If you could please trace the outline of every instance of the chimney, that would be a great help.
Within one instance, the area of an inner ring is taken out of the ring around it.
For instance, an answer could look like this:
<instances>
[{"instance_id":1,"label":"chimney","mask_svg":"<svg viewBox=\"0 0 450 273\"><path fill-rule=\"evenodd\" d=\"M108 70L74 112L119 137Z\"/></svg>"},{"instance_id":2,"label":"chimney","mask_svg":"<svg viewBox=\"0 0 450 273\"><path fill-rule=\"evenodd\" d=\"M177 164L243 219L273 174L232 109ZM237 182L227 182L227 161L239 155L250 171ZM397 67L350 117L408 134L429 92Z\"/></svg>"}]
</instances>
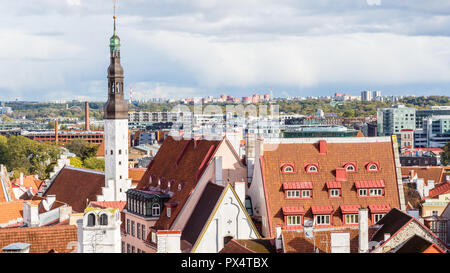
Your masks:
<instances>
[{"instance_id":1,"label":"chimney","mask_svg":"<svg viewBox=\"0 0 450 273\"><path fill-rule=\"evenodd\" d=\"M215 178L216 184L221 185L223 185L223 178L222 157L220 156L216 156L214 160L215 160Z\"/></svg>"},{"instance_id":2,"label":"chimney","mask_svg":"<svg viewBox=\"0 0 450 273\"><path fill-rule=\"evenodd\" d=\"M429 195L429 190L430 190L428 186L427 186L423 188L423 197L428 197Z\"/></svg>"},{"instance_id":3,"label":"chimney","mask_svg":"<svg viewBox=\"0 0 450 273\"><path fill-rule=\"evenodd\" d=\"M45 201L44 199L42 203L43 205L46 210L46 211L50 211L53 205L56 200L56 195L47 195Z\"/></svg>"},{"instance_id":4,"label":"chimney","mask_svg":"<svg viewBox=\"0 0 450 273\"><path fill-rule=\"evenodd\" d=\"M85 131L90 131L90 125L89 108L89 103L87 102L85 102Z\"/></svg>"},{"instance_id":5,"label":"chimney","mask_svg":"<svg viewBox=\"0 0 450 273\"><path fill-rule=\"evenodd\" d=\"M433 189L435 186L435 181L433 180L428 180L427 182L427 186L429 190Z\"/></svg>"},{"instance_id":6,"label":"chimney","mask_svg":"<svg viewBox=\"0 0 450 273\"><path fill-rule=\"evenodd\" d=\"M275 245L277 253L279 253L283 251L282 242L282 230L281 226L277 226L275 232L276 230Z\"/></svg>"},{"instance_id":7,"label":"chimney","mask_svg":"<svg viewBox=\"0 0 450 273\"><path fill-rule=\"evenodd\" d=\"M359 224L359 250L358 248L359 253L368 253L369 249L369 244L368 239L369 241L368 234L368 209L366 208L362 208L360 209L359 210L358 216Z\"/></svg>"},{"instance_id":8,"label":"chimney","mask_svg":"<svg viewBox=\"0 0 450 273\"><path fill-rule=\"evenodd\" d=\"M336 181L341 182L347 181L346 176L346 169L344 168L337 168L336 171Z\"/></svg>"},{"instance_id":9,"label":"chimney","mask_svg":"<svg viewBox=\"0 0 450 273\"><path fill-rule=\"evenodd\" d=\"M236 193L243 204L245 204L246 188L246 182L242 181L235 181L233 185Z\"/></svg>"},{"instance_id":10,"label":"chimney","mask_svg":"<svg viewBox=\"0 0 450 273\"><path fill-rule=\"evenodd\" d=\"M39 210L38 205L31 203L33 202L28 201L24 201L23 204L23 220L25 225L29 227L36 227L40 225L39 216Z\"/></svg>"},{"instance_id":11,"label":"chimney","mask_svg":"<svg viewBox=\"0 0 450 273\"><path fill-rule=\"evenodd\" d=\"M417 179L416 184L416 189L422 199L424 196L424 179Z\"/></svg>"},{"instance_id":12,"label":"chimney","mask_svg":"<svg viewBox=\"0 0 450 273\"><path fill-rule=\"evenodd\" d=\"M181 237L181 231L161 230L157 231L157 253L181 253L181 245L180 241Z\"/></svg>"},{"instance_id":13,"label":"chimney","mask_svg":"<svg viewBox=\"0 0 450 273\"><path fill-rule=\"evenodd\" d=\"M59 126L58 121L55 121L55 142L57 143L59 140Z\"/></svg>"},{"instance_id":14,"label":"chimney","mask_svg":"<svg viewBox=\"0 0 450 273\"><path fill-rule=\"evenodd\" d=\"M384 242L385 242L391 237L390 233L384 233Z\"/></svg>"},{"instance_id":15,"label":"chimney","mask_svg":"<svg viewBox=\"0 0 450 273\"><path fill-rule=\"evenodd\" d=\"M64 206L59 208L59 222L62 222L70 218L70 216L72 213L72 207L70 206Z\"/></svg>"},{"instance_id":16,"label":"chimney","mask_svg":"<svg viewBox=\"0 0 450 273\"><path fill-rule=\"evenodd\" d=\"M319 154L322 155L326 155L327 153L327 144L326 140L320 140L319 143Z\"/></svg>"},{"instance_id":17,"label":"chimney","mask_svg":"<svg viewBox=\"0 0 450 273\"><path fill-rule=\"evenodd\" d=\"M23 186L24 179L24 175L21 171L20 176L20 185Z\"/></svg>"}]
</instances>

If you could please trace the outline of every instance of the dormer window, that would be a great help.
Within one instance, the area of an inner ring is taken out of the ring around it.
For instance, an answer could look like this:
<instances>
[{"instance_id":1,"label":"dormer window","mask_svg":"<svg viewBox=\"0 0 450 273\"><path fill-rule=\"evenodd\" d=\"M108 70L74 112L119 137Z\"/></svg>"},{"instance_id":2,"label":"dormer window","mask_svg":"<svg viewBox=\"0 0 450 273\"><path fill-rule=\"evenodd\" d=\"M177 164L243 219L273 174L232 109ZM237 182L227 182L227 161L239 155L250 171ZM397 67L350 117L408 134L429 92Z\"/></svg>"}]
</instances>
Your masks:
<instances>
[{"instance_id":1,"label":"dormer window","mask_svg":"<svg viewBox=\"0 0 450 273\"><path fill-rule=\"evenodd\" d=\"M294 173L294 168L292 164L284 164L281 169L283 173Z\"/></svg>"},{"instance_id":2,"label":"dormer window","mask_svg":"<svg viewBox=\"0 0 450 273\"><path fill-rule=\"evenodd\" d=\"M379 170L379 168L377 164L373 162L372 162L368 164L367 167L367 171L371 172L375 172Z\"/></svg>"},{"instance_id":3,"label":"dormer window","mask_svg":"<svg viewBox=\"0 0 450 273\"><path fill-rule=\"evenodd\" d=\"M310 164L306 166L306 172L309 173L318 173L318 166L314 164Z\"/></svg>"},{"instance_id":4,"label":"dormer window","mask_svg":"<svg viewBox=\"0 0 450 273\"><path fill-rule=\"evenodd\" d=\"M159 216L160 214L160 205L158 203L154 203L152 206L152 216Z\"/></svg>"},{"instance_id":5,"label":"dormer window","mask_svg":"<svg viewBox=\"0 0 450 273\"><path fill-rule=\"evenodd\" d=\"M349 163L344 166L344 167L347 173L348 172L354 172L356 171L356 167L353 163Z\"/></svg>"}]
</instances>

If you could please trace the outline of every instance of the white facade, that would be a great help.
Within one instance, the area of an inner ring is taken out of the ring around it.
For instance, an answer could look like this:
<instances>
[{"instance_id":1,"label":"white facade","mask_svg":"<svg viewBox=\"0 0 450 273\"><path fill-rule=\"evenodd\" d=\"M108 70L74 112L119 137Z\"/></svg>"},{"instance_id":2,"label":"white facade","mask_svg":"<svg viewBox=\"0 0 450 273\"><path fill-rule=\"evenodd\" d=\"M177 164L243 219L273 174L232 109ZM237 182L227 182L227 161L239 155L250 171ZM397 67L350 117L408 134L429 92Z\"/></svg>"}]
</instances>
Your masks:
<instances>
[{"instance_id":1,"label":"white facade","mask_svg":"<svg viewBox=\"0 0 450 273\"><path fill-rule=\"evenodd\" d=\"M193 253L218 253L224 246L224 241L227 236L234 239L257 239L258 236L241 202L239 202L237 193L228 186L224 191L214 212L210 217L207 223L192 250Z\"/></svg>"},{"instance_id":2,"label":"white facade","mask_svg":"<svg viewBox=\"0 0 450 273\"><path fill-rule=\"evenodd\" d=\"M78 235L79 253L121 253L121 238L120 227L121 223L120 212L118 209L110 208L105 209L88 207L85 211L83 218L77 222L78 228ZM105 217L102 220L101 217ZM93 222L92 219L96 219Z\"/></svg>"},{"instance_id":3,"label":"white facade","mask_svg":"<svg viewBox=\"0 0 450 273\"><path fill-rule=\"evenodd\" d=\"M112 120L105 120L105 188L103 188L103 198L99 197L96 199L99 201L126 201L126 192L131 186L131 181L128 177L128 121L125 119L122 120L114 119Z\"/></svg>"}]
</instances>

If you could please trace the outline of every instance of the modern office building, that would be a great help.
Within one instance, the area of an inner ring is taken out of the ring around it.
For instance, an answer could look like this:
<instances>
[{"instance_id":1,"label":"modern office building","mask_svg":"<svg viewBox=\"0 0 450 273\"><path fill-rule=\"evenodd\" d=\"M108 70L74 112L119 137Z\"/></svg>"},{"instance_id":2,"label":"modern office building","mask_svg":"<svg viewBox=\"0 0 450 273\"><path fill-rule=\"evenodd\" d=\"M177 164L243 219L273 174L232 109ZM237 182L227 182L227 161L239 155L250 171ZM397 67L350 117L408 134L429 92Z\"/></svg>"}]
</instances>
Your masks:
<instances>
[{"instance_id":1,"label":"modern office building","mask_svg":"<svg viewBox=\"0 0 450 273\"><path fill-rule=\"evenodd\" d=\"M446 115L444 116L433 116L423 119L422 123L423 123L422 129L419 129L414 132L414 143L415 147L419 147L440 148L444 146L450 139L450 115Z\"/></svg>"},{"instance_id":2,"label":"modern office building","mask_svg":"<svg viewBox=\"0 0 450 273\"><path fill-rule=\"evenodd\" d=\"M450 106L433 106L429 109L418 109L416 112L416 128L422 128L423 124L423 119L428 117L433 116L450 115Z\"/></svg>"},{"instance_id":3,"label":"modern office building","mask_svg":"<svg viewBox=\"0 0 450 273\"><path fill-rule=\"evenodd\" d=\"M416 130L416 122L415 118L416 114L416 109L414 108L405 107L404 105L394 105L389 108L379 108L377 113L378 135L383 136L398 135L400 138L400 133L402 129L409 129Z\"/></svg>"}]
</instances>

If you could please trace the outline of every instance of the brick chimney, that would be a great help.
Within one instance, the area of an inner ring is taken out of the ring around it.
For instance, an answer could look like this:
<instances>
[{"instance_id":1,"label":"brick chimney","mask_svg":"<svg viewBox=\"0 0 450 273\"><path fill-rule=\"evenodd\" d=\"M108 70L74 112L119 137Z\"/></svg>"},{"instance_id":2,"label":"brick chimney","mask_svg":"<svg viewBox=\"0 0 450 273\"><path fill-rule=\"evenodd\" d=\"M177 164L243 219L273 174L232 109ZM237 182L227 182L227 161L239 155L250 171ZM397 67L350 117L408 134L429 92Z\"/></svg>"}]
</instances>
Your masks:
<instances>
[{"instance_id":1,"label":"brick chimney","mask_svg":"<svg viewBox=\"0 0 450 273\"><path fill-rule=\"evenodd\" d=\"M326 140L320 140L319 143L319 154L322 155L326 155L327 153L327 144Z\"/></svg>"},{"instance_id":2,"label":"brick chimney","mask_svg":"<svg viewBox=\"0 0 450 273\"><path fill-rule=\"evenodd\" d=\"M358 239L359 243L359 247L358 249L359 253L368 253L369 251L369 247L368 220L368 209L366 208L360 208L358 213L359 229L359 237Z\"/></svg>"},{"instance_id":3,"label":"brick chimney","mask_svg":"<svg viewBox=\"0 0 450 273\"><path fill-rule=\"evenodd\" d=\"M90 126L89 109L89 103L87 102L85 102L85 131L90 131Z\"/></svg>"},{"instance_id":4,"label":"brick chimney","mask_svg":"<svg viewBox=\"0 0 450 273\"><path fill-rule=\"evenodd\" d=\"M59 126L58 121L55 121L55 142L58 142L59 140Z\"/></svg>"},{"instance_id":5,"label":"brick chimney","mask_svg":"<svg viewBox=\"0 0 450 273\"><path fill-rule=\"evenodd\" d=\"M336 171L336 181L342 182L347 181L346 176L346 169L344 168L337 168Z\"/></svg>"}]
</instances>

